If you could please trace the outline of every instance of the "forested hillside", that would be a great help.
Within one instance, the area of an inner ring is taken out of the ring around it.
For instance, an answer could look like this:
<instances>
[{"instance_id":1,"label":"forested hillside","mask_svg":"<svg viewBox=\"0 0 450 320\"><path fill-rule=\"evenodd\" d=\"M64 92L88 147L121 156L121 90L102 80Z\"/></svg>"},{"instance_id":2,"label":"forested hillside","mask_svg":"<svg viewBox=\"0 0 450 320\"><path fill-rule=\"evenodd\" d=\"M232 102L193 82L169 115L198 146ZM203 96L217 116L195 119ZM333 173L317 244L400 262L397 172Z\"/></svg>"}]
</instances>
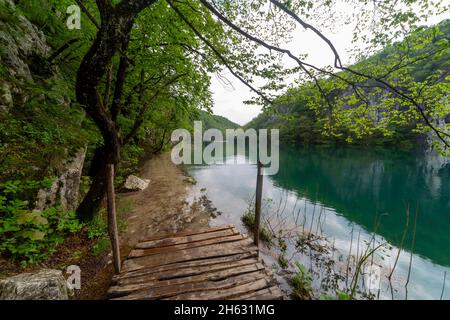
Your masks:
<instances>
[{"instance_id":1,"label":"forested hillside","mask_svg":"<svg viewBox=\"0 0 450 320\"><path fill-rule=\"evenodd\" d=\"M200 121L202 121L203 125L203 130L211 129L212 128L217 129L223 132L227 129L235 129L241 126L239 126L239 125L222 116L212 114L205 111L200 111L198 119Z\"/></svg>"},{"instance_id":2,"label":"forested hillside","mask_svg":"<svg viewBox=\"0 0 450 320\"><path fill-rule=\"evenodd\" d=\"M81 103L76 89L86 83L79 80L84 58L96 36L101 18L94 2L87 2L82 11L81 28L69 29L67 23L70 19L68 9L74 2L45 0L22 1L0 0L0 90L0 255L29 265L49 258L68 234L79 231L84 226L79 220L90 221L98 210L104 195L104 179L105 161L114 161L115 156L121 158L116 167L116 186L121 188L127 176L136 172L141 159L166 150L173 130L179 128L192 129L194 119L203 121L205 128L234 128L238 126L227 119L201 110L211 105L208 72L216 70L214 56L197 59L200 43L193 32L180 20L167 29L167 22L178 15L160 2L140 16L131 38L126 41L128 56L118 54L105 66L107 76L98 83L98 90L102 90L100 110L107 108L119 136L116 147L120 147L119 155L107 155L106 149L112 141L102 122L102 117ZM212 34L223 32L216 22L209 20L205 30ZM154 48L150 59L144 56L148 46ZM181 44L173 40L179 37L179 30L185 31ZM88 78L94 69L86 68ZM101 236L106 230L92 232Z\"/></svg>"},{"instance_id":3,"label":"forested hillside","mask_svg":"<svg viewBox=\"0 0 450 320\"><path fill-rule=\"evenodd\" d=\"M233 78L253 94L250 102L261 105L266 111L247 126L259 128L281 128L280 139L290 143L366 142L410 144L418 139L438 141L441 152L450 152L449 104L449 20L431 28L418 28L416 22L449 9L440 3L430 5L429 0L375 1L376 16L368 14L366 0L320 1L291 1L261 0L243 1L165 0L0 0L0 253L1 267L12 265L11 270L48 263L52 266L82 261L82 252L109 252L109 235L112 239L114 220L116 192L123 191L126 179L144 172L154 174L154 166L142 171L143 163L169 151L171 134L177 128L192 129L194 120L202 121L205 129L214 128L221 130L240 127L221 116L214 116L204 110L212 110L211 75ZM183 196L187 189L184 173L167 158L160 158L159 192L152 193L160 207L147 208L148 197L141 197L141 213L150 214L138 226L173 224L189 199L173 197L174 188ZM327 35L328 22L338 11L341 1L355 8L351 18L374 27L348 36L360 44L359 57L375 48L384 50L349 67L343 64ZM334 54L334 66L321 67L309 64L306 54L292 52L282 46L289 41L302 44L303 39L291 39L298 27L309 31ZM53 256L63 244L70 247L54 260ZM139 181L149 184L153 175ZM169 218L165 216L170 208L174 213Z\"/></svg>"},{"instance_id":4,"label":"forested hillside","mask_svg":"<svg viewBox=\"0 0 450 320\"><path fill-rule=\"evenodd\" d=\"M2 256L15 258L25 264L40 262L50 256L68 233L79 231L82 226L78 221L75 211L101 168L101 162L106 159L104 154L102 134L92 119L77 101L75 87L79 67L96 34L96 25L87 18L82 20L82 29L69 30L66 25L67 15L66 10L72 1L49 1L45 0L19 1L0 0L0 85L1 93L0 100L0 251ZM171 130L182 127L190 128L198 116L198 110L209 97L207 76L198 69L179 47L175 46L168 51L162 50L153 54L151 64L132 65L128 70L128 77L136 79L135 83L122 89L119 80L102 82L104 104L126 105L116 116L122 135L121 165L117 167L116 185L120 187L128 174L136 172L139 160L145 155L163 151L169 142ZM124 60L117 56L109 67L109 76L123 72ZM92 217L102 196L88 203L87 216ZM130 49L135 59L139 56L140 42L135 41ZM168 40L156 32L150 42L163 42ZM156 9L149 13L158 25L158 19L164 19ZM96 5L91 3L89 9L96 19L100 19L98 11L92 8ZM201 116L212 121L214 116Z\"/></svg>"},{"instance_id":5,"label":"forested hillside","mask_svg":"<svg viewBox=\"0 0 450 320\"><path fill-rule=\"evenodd\" d=\"M352 76L348 71L337 73L344 81L335 77L327 77L320 79L324 91L320 93L313 82L292 87L275 101L274 105L247 124L246 127L265 128L280 128L280 139L289 144L340 143L363 144L389 144L408 148L418 144L425 145L431 142L429 131L422 130L426 125L424 119L414 115L411 107L399 101L395 101L383 85L371 87L376 81L370 80L361 83L357 91L355 86L346 81ZM390 45L371 57L362 59L351 68L362 70L382 79L399 83L408 91L414 94L428 89L433 96L432 103L425 112L431 120L438 111L442 114L438 119L432 120L435 125L444 127L450 123L450 112L448 100L448 91L450 68L450 54L442 45L447 43L450 36L450 20L446 20L431 28L421 28L401 42ZM396 117L387 117L389 110L395 110ZM325 91L326 99L320 98Z\"/></svg>"}]
</instances>

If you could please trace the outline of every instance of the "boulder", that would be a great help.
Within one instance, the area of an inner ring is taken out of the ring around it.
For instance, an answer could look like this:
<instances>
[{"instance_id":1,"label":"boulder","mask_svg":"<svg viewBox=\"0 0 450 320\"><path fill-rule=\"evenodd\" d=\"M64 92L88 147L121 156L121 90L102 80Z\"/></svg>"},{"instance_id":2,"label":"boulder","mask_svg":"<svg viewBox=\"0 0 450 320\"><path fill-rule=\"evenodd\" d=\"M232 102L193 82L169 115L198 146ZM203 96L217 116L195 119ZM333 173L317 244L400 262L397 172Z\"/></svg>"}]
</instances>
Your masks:
<instances>
[{"instance_id":1,"label":"boulder","mask_svg":"<svg viewBox=\"0 0 450 320\"><path fill-rule=\"evenodd\" d=\"M44 269L34 273L24 273L8 278L0 280L0 300L68 300L68 292L65 278L63 276L62 272L58 270Z\"/></svg>"},{"instance_id":2,"label":"boulder","mask_svg":"<svg viewBox=\"0 0 450 320\"><path fill-rule=\"evenodd\" d=\"M129 190L137 191L140 190L145 190L148 186L150 182L150 180L146 179L142 179L137 177L133 175L130 175L126 180L124 187Z\"/></svg>"},{"instance_id":3,"label":"boulder","mask_svg":"<svg viewBox=\"0 0 450 320\"><path fill-rule=\"evenodd\" d=\"M0 80L0 108L2 112L6 112L10 110L13 106L13 100L12 93L10 88L10 84L2 80Z\"/></svg>"},{"instance_id":4,"label":"boulder","mask_svg":"<svg viewBox=\"0 0 450 320\"><path fill-rule=\"evenodd\" d=\"M35 204L35 209L39 211L43 211L59 202L64 210L75 210L78 204L80 181L84 162L86 153L86 148L81 148L74 157L67 160L61 165L59 178L57 178L49 189L42 189L38 192Z\"/></svg>"}]
</instances>

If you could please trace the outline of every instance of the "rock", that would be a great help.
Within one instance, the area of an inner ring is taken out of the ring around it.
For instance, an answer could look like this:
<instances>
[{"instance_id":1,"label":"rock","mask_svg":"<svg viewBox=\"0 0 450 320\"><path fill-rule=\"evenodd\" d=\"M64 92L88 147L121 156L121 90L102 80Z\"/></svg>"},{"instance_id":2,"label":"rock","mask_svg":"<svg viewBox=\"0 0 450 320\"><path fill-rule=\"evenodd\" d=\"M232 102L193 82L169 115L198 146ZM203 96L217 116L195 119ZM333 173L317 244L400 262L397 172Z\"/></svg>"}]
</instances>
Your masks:
<instances>
[{"instance_id":1,"label":"rock","mask_svg":"<svg viewBox=\"0 0 450 320\"><path fill-rule=\"evenodd\" d=\"M190 177L186 177L184 180L184 181L193 185L196 185L197 183L197 182L194 178Z\"/></svg>"},{"instance_id":2,"label":"rock","mask_svg":"<svg viewBox=\"0 0 450 320\"><path fill-rule=\"evenodd\" d=\"M28 63L29 57L47 57L50 51L50 47L47 45L44 33L23 16L18 15L18 24L10 24L0 21L0 44L2 47L3 51L2 55L4 59L2 63L7 69L12 77L23 79L30 81L33 79ZM16 10L13 6L11 10Z\"/></svg>"},{"instance_id":3,"label":"rock","mask_svg":"<svg viewBox=\"0 0 450 320\"><path fill-rule=\"evenodd\" d=\"M129 190L137 191L138 190L145 190L148 186L150 182L150 180L146 179L142 179L137 177L133 175L130 175L126 180L124 187Z\"/></svg>"},{"instance_id":4,"label":"rock","mask_svg":"<svg viewBox=\"0 0 450 320\"><path fill-rule=\"evenodd\" d=\"M64 210L73 210L77 207L79 199L79 189L82 170L86 153L86 148L81 148L74 157L62 164L59 177L54 182L50 188L45 190L43 189L39 190L36 200L35 209L41 211L53 206L58 202L59 202Z\"/></svg>"},{"instance_id":5,"label":"rock","mask_svg":"<svg viewBox=\"0 0 450 320\"><path fill-rule=\"evenodd\" d=\"M66 281L61 271L49 269L44 269L36 273L25 273L1 280L0 281L0 300L68 300L68 293Z\"/></svg>"},{"instance_id":6,"label":"rock","mask_svg":"<svg viewBox=\"0 0 450 320\"><path fill-rule=\"evenodd\" d=\"M10 85L6 82L0 80L0 108L2 108L2 112L6 112L13 107L13 100L12 93L10 89Z\"/></svg>"}]
</instances>

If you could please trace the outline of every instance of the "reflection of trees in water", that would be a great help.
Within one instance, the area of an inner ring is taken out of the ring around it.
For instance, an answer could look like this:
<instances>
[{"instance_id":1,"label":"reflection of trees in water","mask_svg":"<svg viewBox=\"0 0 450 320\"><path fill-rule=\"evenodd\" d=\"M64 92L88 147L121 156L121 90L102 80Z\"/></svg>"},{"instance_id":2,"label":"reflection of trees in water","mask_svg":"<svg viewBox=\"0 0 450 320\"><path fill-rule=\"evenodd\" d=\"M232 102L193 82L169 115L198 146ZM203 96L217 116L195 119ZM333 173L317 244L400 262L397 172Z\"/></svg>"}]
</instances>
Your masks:
<instances>
[{"instance_id":1,"label":"reflection of trees in water","mask_svg":"<svg viewBox=\"0 0 450 320\"><path fill-rule=\"evenodd\" d=\"M413 215L417 210L419 214L415 247L414 251L442 265L450 265L450 222L450 165L448 160L435 155L420 155L412 153L405 153L387 149L376 149L315 147L302 149L282 149L280 156L280 172L272 178L275 184L303 195L307 194L309 199L320 201L327 206L333 207L338 213L372 231L376 214L387 213L381 222L379 233L394 244L399 245L405 224L405 214L408 204ZM407 238L408 248L412 235L410 231Z\"/></svg>"}]
</instances>

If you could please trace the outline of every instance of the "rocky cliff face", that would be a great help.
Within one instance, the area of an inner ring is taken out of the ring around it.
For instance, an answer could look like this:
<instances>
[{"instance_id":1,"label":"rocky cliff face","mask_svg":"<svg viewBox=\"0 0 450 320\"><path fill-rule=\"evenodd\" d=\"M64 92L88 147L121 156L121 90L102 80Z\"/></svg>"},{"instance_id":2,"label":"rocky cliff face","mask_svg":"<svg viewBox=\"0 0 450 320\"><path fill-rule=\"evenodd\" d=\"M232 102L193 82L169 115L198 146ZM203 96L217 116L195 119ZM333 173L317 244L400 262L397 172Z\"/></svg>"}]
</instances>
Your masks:
<instances>
[{"instance_id":1,"label":"rocky cliff face","mask_svg":"<svg viewBox=\"0 0 450 320\"><path fill-rule=\"evenodd\" d=\"M0 181L20 179L38 180L50 175L57 177L49 190L39 190L35 205L36 209L43 210L58 203L67 210L74 210L78 204L80 179L87 148L75 146L68 140L51 141L66 131L65 125L78 125L77 130L81 130L78 120L70 115L74 112L69 94L73 89L70 84L66 83L57 65L48 64L48 58L55 49L50 46L44 32L24 16L12 0L0 0L0 62L0 121L5 124L0 129L8 132L0 133L0 152L5 155L5 161L0 161L1 167ZM48 137L43 137L47 132L41 132L41 127L50 130ZM56 116L62 115L56 124L50 120ZM44 149L41 145L43 139L47 145ZM17 172L22 172L23 177L14 175ZM71 119L72 123L67 123L66 118ZM58 149L51 147L58 144ZM47 114L49 111L56 114Z\"/></svg>"},{"instance_id":2,"label":"rocky cliff face","mask_svg":"<svg viewBox=\"0 0 450 320\"><path fill-rule=\"evenodd\" d=\"M7 53L4 60L2 63L6 65L9 73L17 79L31 81L33 78L30 69L29 61L33 59L33 57L47 57L50 51L50 48L46 42L45 35L39 29L23 16L18 16L16 23L8 23L0 20L0 42L4 51ZM8 0L0 0L4 5L9 6L11 10L15 10L15 6L13 2Z\"/></svg>"},{"instance_id":3,"label":"rocky cliff face","mask_svg":"<svg viewBox=\"0 0 450 320\"><path fill-rule=\"evenodd\" d=\"M23 83L33 81L33 77L31 72L29 63L33 60L33 57L44 57L49 54L50 48L46 42L45 35L39 29L23 16L18 16L16 21L4 21L0 20L0 45L2 49L2 53L0 56L2 66L6 69L5 72L16 81L6 81L3 77L0 81L0 109L5 112L14 106L14 102L13 97L21 97L25 101L16 101L16 103L26 103L27 97L20 88ZM16 10L14 2L9 0L0 0L0 4L13 12Z\"/></svg>"},{"instance_id":4,"label":"rocky cliff face","mask_svg":"<svg viewBox=\"0 0 450 320\"><path fill-rule=\"evenodd\" d=\"M79 150L75 156L63 162L60 170L60 174L49 189L46 190L42 189L38 191L35 207L36 210L44 210L58 203L66 210L76 210L79 200L79 192L81 175L86 154L86 147Z\"/></svg>"}]
</instances>

